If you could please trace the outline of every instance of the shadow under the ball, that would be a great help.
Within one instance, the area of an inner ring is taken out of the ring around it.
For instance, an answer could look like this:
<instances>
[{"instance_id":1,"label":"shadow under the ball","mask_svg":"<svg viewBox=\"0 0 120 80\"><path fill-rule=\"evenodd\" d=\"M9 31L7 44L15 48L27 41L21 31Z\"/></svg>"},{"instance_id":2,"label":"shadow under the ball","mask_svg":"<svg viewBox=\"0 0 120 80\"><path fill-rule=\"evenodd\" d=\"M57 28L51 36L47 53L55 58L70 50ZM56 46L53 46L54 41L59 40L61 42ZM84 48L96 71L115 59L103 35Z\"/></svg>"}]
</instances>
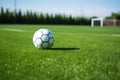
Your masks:
<instances>
[{"instance_id":1,"label":"shadow under the ball","mask_svg":"<svg viewBox=\"0 0 120 80\"><path fill-rule=\"evenodd\" d=\"M51 48L47 50L79 50L81 48L65 48L61 47L63 48Z\"/></svg>"}]
</instances>

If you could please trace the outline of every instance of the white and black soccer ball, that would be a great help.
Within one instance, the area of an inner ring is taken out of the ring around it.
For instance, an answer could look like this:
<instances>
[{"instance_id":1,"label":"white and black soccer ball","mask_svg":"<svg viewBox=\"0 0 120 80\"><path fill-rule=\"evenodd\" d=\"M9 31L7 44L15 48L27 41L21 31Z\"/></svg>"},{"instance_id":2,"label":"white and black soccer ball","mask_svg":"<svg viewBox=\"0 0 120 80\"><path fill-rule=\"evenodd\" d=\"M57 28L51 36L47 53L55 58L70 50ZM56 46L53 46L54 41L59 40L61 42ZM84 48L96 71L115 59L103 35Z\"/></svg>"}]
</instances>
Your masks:
<instances>
[{"instance_id":1,"label":"white and black soccer ball","mask_svg":"<svg viewBox=\"0 0 120 80\"><path fill-rule=\"evenodd\" d=\"M52 32L50 30L46 29L40 29L36 31L33 36L33 42L36 48L51 48L53 46L55 39L54 41L54 36Z\"/></svg>"}]
</instances>

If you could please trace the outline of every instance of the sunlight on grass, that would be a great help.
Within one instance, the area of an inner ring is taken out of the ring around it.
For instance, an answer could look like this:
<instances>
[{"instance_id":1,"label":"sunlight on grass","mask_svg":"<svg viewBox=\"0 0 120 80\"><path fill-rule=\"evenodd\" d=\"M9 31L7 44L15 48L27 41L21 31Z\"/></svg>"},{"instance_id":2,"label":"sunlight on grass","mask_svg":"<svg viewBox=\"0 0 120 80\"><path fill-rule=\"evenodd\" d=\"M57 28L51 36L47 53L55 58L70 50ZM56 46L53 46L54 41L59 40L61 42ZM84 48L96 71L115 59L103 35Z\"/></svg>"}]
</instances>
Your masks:
<instances>
[{"instance_id":1,"label":"sunlight on grass","mask_svg":"<svg viewBox=\"0 0 120 80\"><path fill-rule=\"evenodd\" d=\"M120 53L120 35L120 28L114 27L104 27L102 28L98 27L90 28L92 27L72 26L58 26L52 25L54 26L44 25L0 25L0 77L1 75L0 80L52 80L119 80L120 78ZM35 48L32 42L32 39L34 32L41 28L45 28L49 29L54 33L55 37L55 43L53 47L53 48L46 50L48 49L39 49ZM2 30L3 28L10 29L19 30L23 30L23 32L16 31Z\"/></svg>"}]
</instances>

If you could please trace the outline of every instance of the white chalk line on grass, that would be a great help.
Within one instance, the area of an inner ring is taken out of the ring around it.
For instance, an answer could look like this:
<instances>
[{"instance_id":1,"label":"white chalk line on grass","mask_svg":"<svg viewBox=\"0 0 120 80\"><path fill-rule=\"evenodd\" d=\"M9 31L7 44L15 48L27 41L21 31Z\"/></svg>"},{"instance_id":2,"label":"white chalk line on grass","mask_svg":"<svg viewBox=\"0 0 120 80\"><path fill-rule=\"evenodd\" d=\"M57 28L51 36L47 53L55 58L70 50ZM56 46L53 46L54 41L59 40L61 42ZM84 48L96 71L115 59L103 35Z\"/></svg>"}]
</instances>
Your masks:
<instances>
[{"instance_id":1,"label":"white chalk line on grass","mask_svg":"<svg viewBox=\"0 0 120 80\"><path fill-rule=\"evenodd\" d=\"M22 32L26 32L26 30L17 29L7 28L0 28L0 30L9 31ZM109 36L120 37L120 34L89 34L89 35L96 36ZM55 32L58 34L81 34L79 33L74 33L70 32L72 33L68 32ZM81 33L83 34L80 35L88 35L88 34Z\"/></svg>"},{"instance_id":2,"label":"white chalk line on grass","mask_svg":"<svg viewBox=\"0 0 120 80\"><path fill-rule=\"evenodd\" d=\"M25 30L17 29L5 28L1 28L0 30L9 31L21 32L25 32Z\"/></svg>"},{"instance_id":3,"label":"white chalk line on grass","mask_svg":"<svg viewBox=\"0 0 120 80\"><path fill-rule=\"evenodd\" d=\"M99 36L111 36L116 37L120 37L120 34L94 34L92 35Z\"/></svg>"},{"instance_id":4,"label":"white chalk line on grass","mask_svg":"<svg viewBox=\"0 0 120 80\"><path fill-rule=\"evenodd\" d=\"M92 34L90 35L97 36L109 36L120 37L120 34Z\"/></svg>"},{"instance_id":5,"label":"white chalk line on grass","mask_svg":"<svg viewBox=\"0 0 120 80\"><path fill-rule=\"evenodd\" d=\"M120 37L120 33L119 35L114 35L116 34L112 35L113 36L115 36Z\"/></svg>"},{"instance_id":6,"label":"white chalk line on grass","mask_svg":"<svg viewBox=\"0 0 120 80\"><path fill-rule=\"evenodd\" d=\"M97 36L109 36L120 37L120 34L96 34L90 33L92 34L88 34L84 33L86 34L82 33L75 33L63 32L55 32L58 34L71 34L69 35L73 34L77 34L84 35Z\"/></svg>"}]
</instances>

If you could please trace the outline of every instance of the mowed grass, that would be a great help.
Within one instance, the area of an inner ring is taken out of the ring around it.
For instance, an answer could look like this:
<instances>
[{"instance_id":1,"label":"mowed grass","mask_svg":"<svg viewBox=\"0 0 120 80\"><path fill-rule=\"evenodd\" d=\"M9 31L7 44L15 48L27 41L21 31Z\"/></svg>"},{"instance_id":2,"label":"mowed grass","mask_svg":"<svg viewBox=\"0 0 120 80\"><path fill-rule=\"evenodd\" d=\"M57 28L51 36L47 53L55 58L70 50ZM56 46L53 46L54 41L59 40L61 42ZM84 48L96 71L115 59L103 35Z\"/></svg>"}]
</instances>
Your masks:
<instances>
[{"instance_id":1,"label":"mowed grass","mask_svg":"<svg viewBox=\"0 0 120 80\"><path fill-rule=\"evenodd\" d=\"M93 27L93 28L89 26L69 26L49 25L0 25L0 80L119 80L120 78L120 27ZM41 28L45 28L49 29L54 33L55 37L55 43L52 49L47 50L39 49L35 48L33 44L32 39L34 32Z\"/></svg>"}]
</instances>

